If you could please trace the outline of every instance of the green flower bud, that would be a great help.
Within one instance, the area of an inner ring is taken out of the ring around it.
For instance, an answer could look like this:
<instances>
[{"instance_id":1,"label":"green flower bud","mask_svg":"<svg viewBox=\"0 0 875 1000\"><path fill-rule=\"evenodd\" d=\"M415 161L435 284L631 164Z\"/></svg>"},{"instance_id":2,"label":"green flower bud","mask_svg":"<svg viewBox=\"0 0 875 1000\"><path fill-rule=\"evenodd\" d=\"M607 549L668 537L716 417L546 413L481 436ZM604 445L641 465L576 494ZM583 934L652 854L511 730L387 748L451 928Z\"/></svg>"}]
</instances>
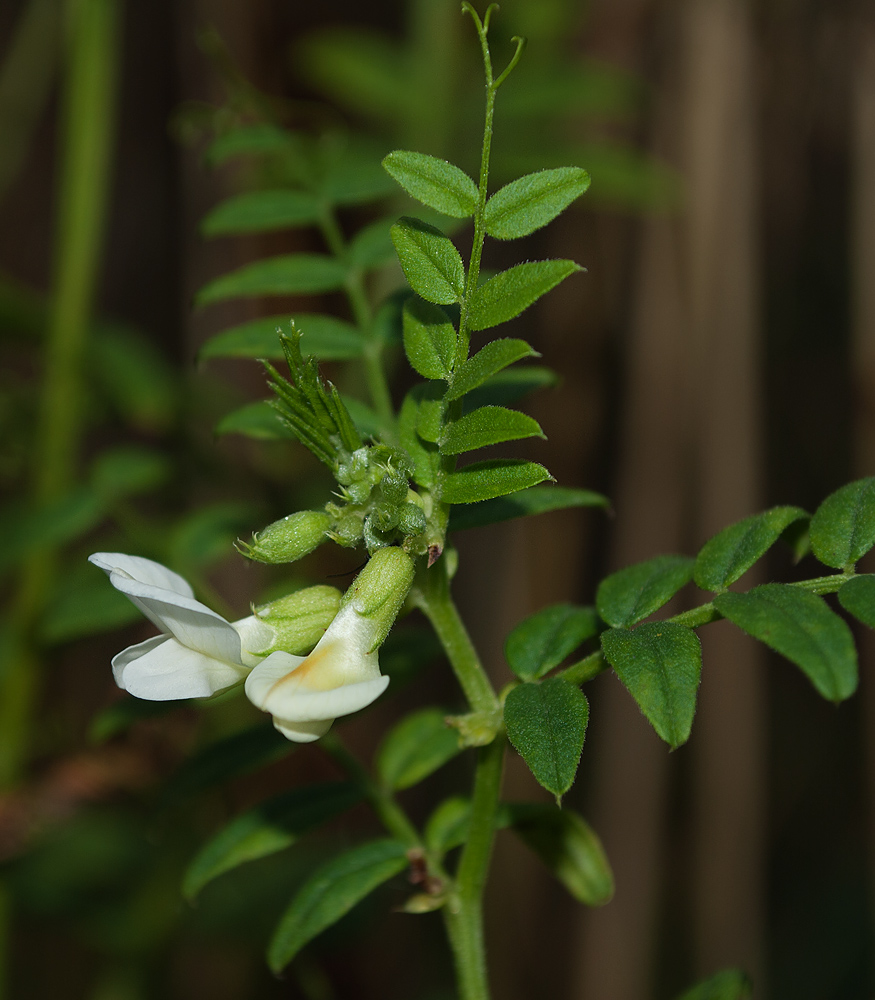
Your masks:
<instances>
[{"instance_id":1,"label":"green flower bud","mask_svg":"<svg viewBox=\"0 0 875 1000\"><path fill-rule=\"evenodd\" d=\"M351 604L359 616L368 620L371 626L369 652L378 648L385 639L408 594L414 578L414 561L399 547L384 547L375 553L343 597L342 608Z\"/></svg>"},{"instance_id":2,"label":"green flower bud","mask_svg":"<svg viewBox=\"0 0 875 1000\"><path fill-rule=\"evenodd\" d=\"M296 655L305 655L316 645L334 619L341 605L342 595L338 589L330 586L314 586L293 593L261 607L255 609L255 615L261 621L271 626L276 631L276 639L268 652L282 651Z\"/></svg>"},{"instance_id":3,"label":"green flower bud","mask_svg":"<svg viewBox=\"0 0 875 1000\"><path fill-rule=\"evenodd\" d=\"M298 560L312 551L324 541L331 521L327 513L316 511L301 511L275 522L253 535L252 544L238 542L238 548L247 558L269 564L289 563Z\"/></svg>"}]
</instances>

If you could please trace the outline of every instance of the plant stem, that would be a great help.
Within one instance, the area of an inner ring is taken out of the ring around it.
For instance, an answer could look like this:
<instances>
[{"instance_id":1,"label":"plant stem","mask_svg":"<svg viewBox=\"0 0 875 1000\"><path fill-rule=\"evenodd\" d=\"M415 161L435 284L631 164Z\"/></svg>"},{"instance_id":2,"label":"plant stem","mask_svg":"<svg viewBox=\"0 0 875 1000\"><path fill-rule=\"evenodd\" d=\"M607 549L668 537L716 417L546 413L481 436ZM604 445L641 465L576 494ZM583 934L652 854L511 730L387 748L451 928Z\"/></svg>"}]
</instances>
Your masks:
<instances>
[{"instance_id":1,"label":"plant stem","mask_svg":"<svg viewBox=\"0 0 875 1000\"><path fill-rule=\"evenodd\" d=\"M501 736L479 751L468 837L464 847L456 877L456 890L444 910L446 928L455 961L460 1000L488 1000L489 994L483 925L483 893L490 863L500 791L505 745L505 737Z\"/></svg>"}]
</instances>

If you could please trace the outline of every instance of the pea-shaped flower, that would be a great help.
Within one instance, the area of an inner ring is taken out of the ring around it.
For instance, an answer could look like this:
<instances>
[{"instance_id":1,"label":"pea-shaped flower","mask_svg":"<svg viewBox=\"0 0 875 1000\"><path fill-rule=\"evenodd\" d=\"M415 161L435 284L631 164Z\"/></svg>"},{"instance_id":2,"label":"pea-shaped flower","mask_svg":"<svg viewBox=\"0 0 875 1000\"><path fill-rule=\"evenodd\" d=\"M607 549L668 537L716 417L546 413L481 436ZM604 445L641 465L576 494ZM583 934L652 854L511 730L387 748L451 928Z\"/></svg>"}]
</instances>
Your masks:
<instances>
[{"instance_id":1,"label":"pea-shaped flower","mask_svg":"<svg viewBox=\"0 0 875 1000\"><path fill-rule=\"evenodd\" d=\"M377 653L406 597L414 577L411 558L398 548L384 548L375 554L345 595L339 612L309 656L285 658L296 661L291 668L276 656L269 657L251 671L245 683L246 694L257 707L273 715L275 727L290 740L303 743L316 740L327 732L335 718L360 710L375 700L387 687L389 679L380 673Z\"/></svg>"}]
</instances>

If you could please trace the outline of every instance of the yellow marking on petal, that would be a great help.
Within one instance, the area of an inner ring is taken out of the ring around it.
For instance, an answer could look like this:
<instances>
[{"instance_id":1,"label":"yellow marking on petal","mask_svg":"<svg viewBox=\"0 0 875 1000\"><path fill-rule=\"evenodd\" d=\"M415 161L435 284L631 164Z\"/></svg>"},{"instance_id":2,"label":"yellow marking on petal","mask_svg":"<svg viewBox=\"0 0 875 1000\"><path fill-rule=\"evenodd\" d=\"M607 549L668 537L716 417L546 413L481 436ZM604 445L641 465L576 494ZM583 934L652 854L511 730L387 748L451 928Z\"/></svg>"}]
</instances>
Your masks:
<instances>
[{"instance_id":1,"label":"yellow marking on petal","mask_svg":"<svg viewBox=\"0 0 875 1000\"><path fill-rule=\"evenodd\" d=\"M281 686L290 684L313 691L327 691L341 686L344 682L342 669L338 669L338 664L330 662L337 655L339 643L328 643L321 649L316 649L296 668L275 682L265 696L265 701L273 695Z\"/></svg>"}]
</instances>

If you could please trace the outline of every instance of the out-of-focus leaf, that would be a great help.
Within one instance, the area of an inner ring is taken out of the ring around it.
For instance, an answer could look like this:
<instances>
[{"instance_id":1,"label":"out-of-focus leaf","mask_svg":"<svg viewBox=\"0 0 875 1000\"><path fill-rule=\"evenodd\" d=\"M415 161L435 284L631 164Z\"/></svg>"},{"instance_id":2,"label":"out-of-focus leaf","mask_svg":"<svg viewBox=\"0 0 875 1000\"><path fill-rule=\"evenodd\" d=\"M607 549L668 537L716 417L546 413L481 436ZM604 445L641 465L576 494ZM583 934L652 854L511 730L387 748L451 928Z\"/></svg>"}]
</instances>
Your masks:
<instances>
[{"instance_id":1,"label":"out-of-focus leaf","mask_svg":"<svg viewBox=\"0 0 875 1000\"><path fill-rule=\"evenodd\" d=\"M464 291L465 273L462 258L451 240L437 229L417 219L403 218L391 228L390 233L403 271L411 287L423 298L438 305L459 302Z\"/></svg>"},{"instance_id":2,"label":"out-of-focus leaf","mask_svg":"<svg viewBox=\"0 0 875 1000\"><path fill-rule=\"evenodd\" d=\"M276 256L249 264L211 281L198 292L195 298L196 304L201 306L226 299L278 295L312 294L337 290L343 287L347 273L346 266L337 259L326 255L313 253L299 253Z\"/></svg>"},{"instance_id":3,"label":"out-of-focus leaf","mask_svg":"<svg viewBox=\"0 0 875 1000\"><path fill-rule=\"evenodd\" d=\"M412 197L441 213L456 218L466 218L473 215L477 207L478 189L474 181L463 171L453 164L426 154L408 151L398 150L387 155L383 161L384 168Z\"/></svg>"},{"instance_id":4,"label":"out-of-focus leaf","mask_svg":"<svg viewBox=\"0 0 875 1000\"><path fill-rule=\"evenodd\" d=\"M478 527L520 517L544 513L556 510L585 507L609 507L609 501L606 497L593 491L552 485L533 486L509 496L492 499L476 505L452 510L449 525L451 531Z\"/></svg>"},{"instance_id":5,"label":"out-of-focus leaf","mask_svg":"<svg viewBox=\"0 0 875 1000\"><path fill-rule=\"evenodd\" d=\"M452 370L456 347L456 331L442 307L415 296L405 304L403 312L403 337L405 353L412 367L422 376L429 379L448 378Z\"/></svg>"},{"instance_id":6,"label":"out-of-focus leaf","mask_svg":"<svg viewBox=\"0 0 875 1000\"><path fill-rule=\"evenodd\" d=\"M397 690L418 675L421 671L443 656L443 649L433 631L426 627L413 627L406 623L401 627L395 625L380 650L380 664L381 672L390 677L393 691Z\"/></svg>"},{"instance_id":7,"label":"out-of-focus leaf","mask_svg":"<svg viewBox=\"0 0 875 1000\"><path fill-rule=\"evenodd\" d=\"M377 413L368 406L357 399L343 394L341 399L359 432L365 437L377 435L386 431L386 427Z\"/></svg>"},{"instance_id":8,"label":"out-of-focus leaf","mask_svg":"<svg viewBox=\"0 0 875 1000\"><path fill-rule=\"evenodd\" d=\"M127 597L108 584L105 576L83 560L82 565L70 568L65 571L53 597L47 604L40 621L40 638L47 644L67 642L86 636L115 629L141 619L141 613Z\"/></svg>"},{"instance_id":9,"label":"out-of-focus leaf","mask_svg":"<svg viewBox=\"0 0 875 1000\"><path fill-rule=\"evenodd\" d=\"M794 586L778 584L765 584L745 594L728 592L717 596L713 602L717 610L744 631L784 656L800 668L823 697L837 703L849 697L856 689L858 677L856 651L852 634L846 622L832 611L821 597Z\"/></svg>"},{"instance_id":10,"label":"out-of-focus leaf","mask_svg":"<svg viewBox=\"0 0 875 1000\"><path fill-rule=\"evenodd\" d=\"M96 493L106 500L111 501L121 497L133 495L154 489L167 479L171 471L169 459L159 452L136 446L125 446L102 452L93 463L91 470L91 484Z\"/></svg>"},{"instance_id":11,"label":"out-of-focus leaf","mask_svg":"<svg viewBox=\"0 0 875 1000\"><path fill-rule=\"evenodd\" d=\"M614 892L614 878L602 845L594 831L577 813L567 808L557 809L549 804L508 804L511 829L532 849L577 901L589 906L601 906L610 901Z\"/></svg>"},{"instance_id":12,"label":"out-of-focus leaf","mask_svg":"<svg viewBox=\"0 0 875 1000\"><path fill-rule=\"evenodd\" d=\"M538 683L523 683L509 692L504 707L504 716L508 739L526 762L538 782L555 796L558 802L573 784L582 751L589 714L588 702L580 689L560 678L550 678Z\"/></svg>"},{"instance_id":13,"label":"out-of-focus leaf","mask_svg":"<svg viewBox=\"0 0 875 1000\"><path fill-rule=\"evenodd\" d=\"M576 61L556 61L538 66L527 66L524 81L513 79L502 91L502 115L507 118L522 119L574 114L615 120L628 117L639 109L645 92L642 83L637 76L608 65Z\"/></svg>"},{"instance_id":14,"label":"out-of-focus leaf","mask_svg":"<svg viewBox=\"0 0 875 1000\"><path fill-rule=\"evenodd\" d=\"M390 235L390 228L395 219L380 218L357 232L350 242L348 249L348 256L351 263L366 270L371 270L385 265L394 259L394 248Z\"/></svg>"},{"instance_id":15,"label":"out-of-focus leaf","mask_svg":"<svg viewBox=\"0 0 875 1000\"><path fill-rule=\"evenodd\" d=\"M265 232L311 225L319 221L322 208L319 198L307 191L284 188L273 190L249 191L221 202L205 216L201 224L201 231L206 237L256 232Z\"/></svg>"},{"instance_id":16,"label":"out-of-focus leaf","mask_svg":"<svg viewBox=\"0 0 875 1000\"><path fill-rule=\"evenodd\" d=\"M418 387L405 396L399 415L398 430L400 443L413 460L414 466L413 480L419 485L429 489L433 487L437 473L440 459L437 447L432 443L425 442L418 434L420 411Z\"/></svg>"},{"instance_id":17,"label":"out-of-focus leaf","mask_svg":"<svg viewBox=\"0 0 875 1000\"><path fill-rule=\"evenodd\" d=\"M123 697L98 713L91 722L88 732L88 740L94 744L101 744L127 731L130 727L138 722L172 712L191 704L191 701L151 701L130 697ZM130 601L125 601L139 617L139 613Z\"/></svg>"},{"instance_id":18,"label":"out-of-focus leaf","mask_svg":"<svg viewBox=\"0 0 875 1000\"><path fill-rule=\"evenodd\" d=\"M583 269L572 260L542 260L522 263L495 275L473 292L469 306L468 318L471 330L478 331L493 327L516 317L541 297L570 275Z\"/></svg>"},{"instance_id":19,"label":"out-of-focus leaf","mask_svg":"<svg viewBox=\"0 0 875 1000\"><path fill-rule=\"evenodd\" d=\"M345 811L361 799L361 792L351 783L331 782L298 789L270 799L238 816L205 844L186 870L183 883L183 894L192 901L203 887L218 876L244 863L273 854L294 844L303 834Z\"/></svg>"},{"instance_id":20,"label":"out-of-focus leaf","mask_svg":"<svg viewBox=\"0 0 875 1000\"><path fill-rule=\"evenodd\" d=\"M427 847L436 854L443 855L449 850L464 843L469 829L471 805L469 799L457 796L445 800L438 806L429 818L425 826L424 837Z\"/></svg>"},{"instance_id":21,"label":"out-of-focus leaf","mask_svg":"<svg viewBox=\"0 0 875 1000\"><path fill-rule=\"evenodd\" d=\"M614 627L623 628L633 625L647 617L666 603L692 578L694 560L686 556L674 555L663 555L641 563L625 568L603 580L597 589L596 604L599 614L605 622Z\"/></svg>"},{"instance_id":22,"label":"out-of-focus leaf","mask_svg":"<svg viewBox=\"0 0 875 1000\"><path fill-rule=\"evenodd\" d=\"M703 589L715 591L723 590L742 576L781 536L790 525L808 518L807 513L799 507L783 506L776 507L733 524L708 541L697 556L693 574L697 585Z\"/></svg>"},{"instance_id":23,"label":"out-of-focus leaf","mask_svg":"<svg viewBox=\"0 0 875 1000\"><path fill-rule=\"evenodd\" d=\"M319 193L326 201L339 206L349 206L367 204L394 194L396 190L394 183L382 169L381 160L386 147L377 147L369 141L353 135L347 135L324 158L323 172L319 186Z\"/></svg>"},{"instance_id":24,"label":"out-of-focus leaf","mask_svg":"<svg viewBox=\"0 0 875 1000\"><path fill-rule=\"evenodd\" d=\"M288 327L289 317L280 315L259 318L226 330L207 341L199 351L199 359L240 357L279 360L284 357L280 342L280 333ZM303 313L295 313L294 323L302 335L302 351L323 360L345 360L360 356L363 352L364 340L353 325L330 315Z\"/></svg>"},{"instance_id":25,"label":"out-of-focus leaf","mask_svg":"<svg viewBox=\"0 0 875 1000\"><path fill-rule=\"evenodd\" d=\"M810 525L810 539L813 553L818 560L828 566L841 569L853 565L875 544L875 476L850 483L836 491L824 500L813 516Z\"/></svg>"},{"instance_id":26,"label":"out-of-focus leaf","mask_svg":"<svg viewBox=\"0 0 875 1000\"><path fill-rule=\"evenodd\" d=\"M696 633L676 623L658 622L641 625L632 630L614 629L602 633L601 642L605 657L635 700L660 737L675 748L686 742L689 737L696 705L696 698L701 672L701 647Z\"/></svg>"},{"instance_id":27,"label":"out-of-focus leaf","mask_svg":"<svg viewBox=\"0 0 875 1000\"><path fill-rule=\"evenodd\" d=\"M170 549L174 562L184 566L202 566L218 560L232 553L234 540L258 519L258 509L251 504L228 501L203 506L179 519L170 539Z\"/></svg>"},{"instance_id":28,"label":"out-of-focus leaf","mask_svg":"<svg viewBox=\"0 0 875 1000\"><path fill-rule=\"evenodd\" d=\"M593 608L576 606L569 604L558 604L546 607L525 619L510 632L505 647L505 655L508 663L516 676L523 681L531 681L539 679L560 663L586 640L598 633L598 618Z\"/></svg>"},{"instance_id":29,"label":"out-of-focus leaf","mask_svg":"<svg viewBox=\"0 0 875 1000\"><path fill-rule=\"evenodd\" d=\"M446 725L446 713L436 708L427 708L410 714L393 728L382 743L376 758L376 769L383 783L392 790L404 790L423 780L446 763L460 752L458 733Z\"/></svg>"},{"instance_id":30,"label":"out-of-focus leaf","mask_svg":"<svg viewBox=\"0 0 875 1000\"><path fill-rule=\"evenodd\" d=\"M215 429L216 434L239 433L257 440L294 440L295 436L289 427L281 421L276 410L266 400L248 404L226 415L217 425Z\"/></svg>"},{"instance_id":31,"label":"out-of-focus leaf","mask_svg":"<svg viewBox=\"0 0 875 1000\"><path fill-rule=\"evenodd\" d=\"M460 398L515 362L525 357L540 356L532 347L523 340L507 338L501 338L487 344L472 357L467 360L454 372L447 396L448 401Z\"/></svg>"},{"instance_id":32,"label":"out-of-focus leaf","mask_svg":"<svg viewBox=\"0 0 875 1000\"><path fill-rule=\"evenodd\" d=\"M487 234L499 239L511 239L524 237L549 223L589 188L590 178L586 170L578 167L566 167L538 171L520 178L503 187L492 195L486 205L485 222Z\"/></svg>"},{"instance_id":33,"label":"out-of-focus leaf","mask_svg":"<svg viewBox=\"0 0 875 1000\"><path fill-rule=\"evenodd\" d=\"M464 397L463 410L467 411L485 405L503 405L516 402L535 391L556 385L559 379L556 372L544 366L526 365L503 370L492 376Z\"/></svg>"},{"instance_id":34,"label":"out-of-focus leaf","mask_svg":"<svg viewBox=\"0 0 875 1000\"><path fill-rule=\"evenodd\" d=\"M471 464L448 475L444 481L442 489L442 501L455 504L473 503L521 491L552 478L547 470L539 464L519 459L496 459Z\"/></svg>"},{"instance_id":35,"label":"out-of-focus leaf","mask_svg":"<svg viewBox=\"0 0 875 1000\"><path fill-rule=\"evenodd\" d=\"M524 413L497 406L487 406L469 412L447 426L440 442L440 449L442 454L456 455L498 443L530 437L545 437L537 421Z\"/></svg>"},{"instance_id":36,"label":"out-of-focus leaf","mask_svg":"<svg viewBox=\"0 0 875 1000\"><path fill-rule=\"evenodd\" d=\"M98 524L103 512L103 502L91 489L83 488L75 490L59 500L44 508L36 508L32 505L21 502L9 503L0 513L0 520L4 528L4 543L0 548L0 571L5 570L33 551L60 546L88 532Z\"/></svg>"},{"instance_id":37,"label":"out-of-focus leaf","mask_svg":"<svg viewBox=\"0 0 875 1000\"><path fill-rule=\"evenodd\" d=\"M408 864L405 845L398 841L386 839L364 844L343 853L316 871L300 890L283 916L271 941L268 952L268 962L272 970L277 973L287 965L307 942L332 925L375 889L403 870Z\"/></svg>"},{"instance_id":38,"label":"out-of-focus leaf","mask_svg":"<svg viewBox=\"0 0 875 1000\"><path fill-rule=\"evenodd\" d=\"M242 155L261 155L280 152L286 152L296 149L294 138L285 130L265 122L240 127L225 133L214 140L204 156L208 164L216 166L231 158Z\"/></svg>"},{"instance_id":39,"label":"out-of-focus leaf","mask_svg":"<svg viewBox=\"0 0 875 1000\"><path fill-rule=\"evenodd\" d=\"M698 983L678 996L675 1000L745 1000L752 996L752 983L745 973L737 969L727 969L719 972Z\"/></svg>"}]
</instances>

